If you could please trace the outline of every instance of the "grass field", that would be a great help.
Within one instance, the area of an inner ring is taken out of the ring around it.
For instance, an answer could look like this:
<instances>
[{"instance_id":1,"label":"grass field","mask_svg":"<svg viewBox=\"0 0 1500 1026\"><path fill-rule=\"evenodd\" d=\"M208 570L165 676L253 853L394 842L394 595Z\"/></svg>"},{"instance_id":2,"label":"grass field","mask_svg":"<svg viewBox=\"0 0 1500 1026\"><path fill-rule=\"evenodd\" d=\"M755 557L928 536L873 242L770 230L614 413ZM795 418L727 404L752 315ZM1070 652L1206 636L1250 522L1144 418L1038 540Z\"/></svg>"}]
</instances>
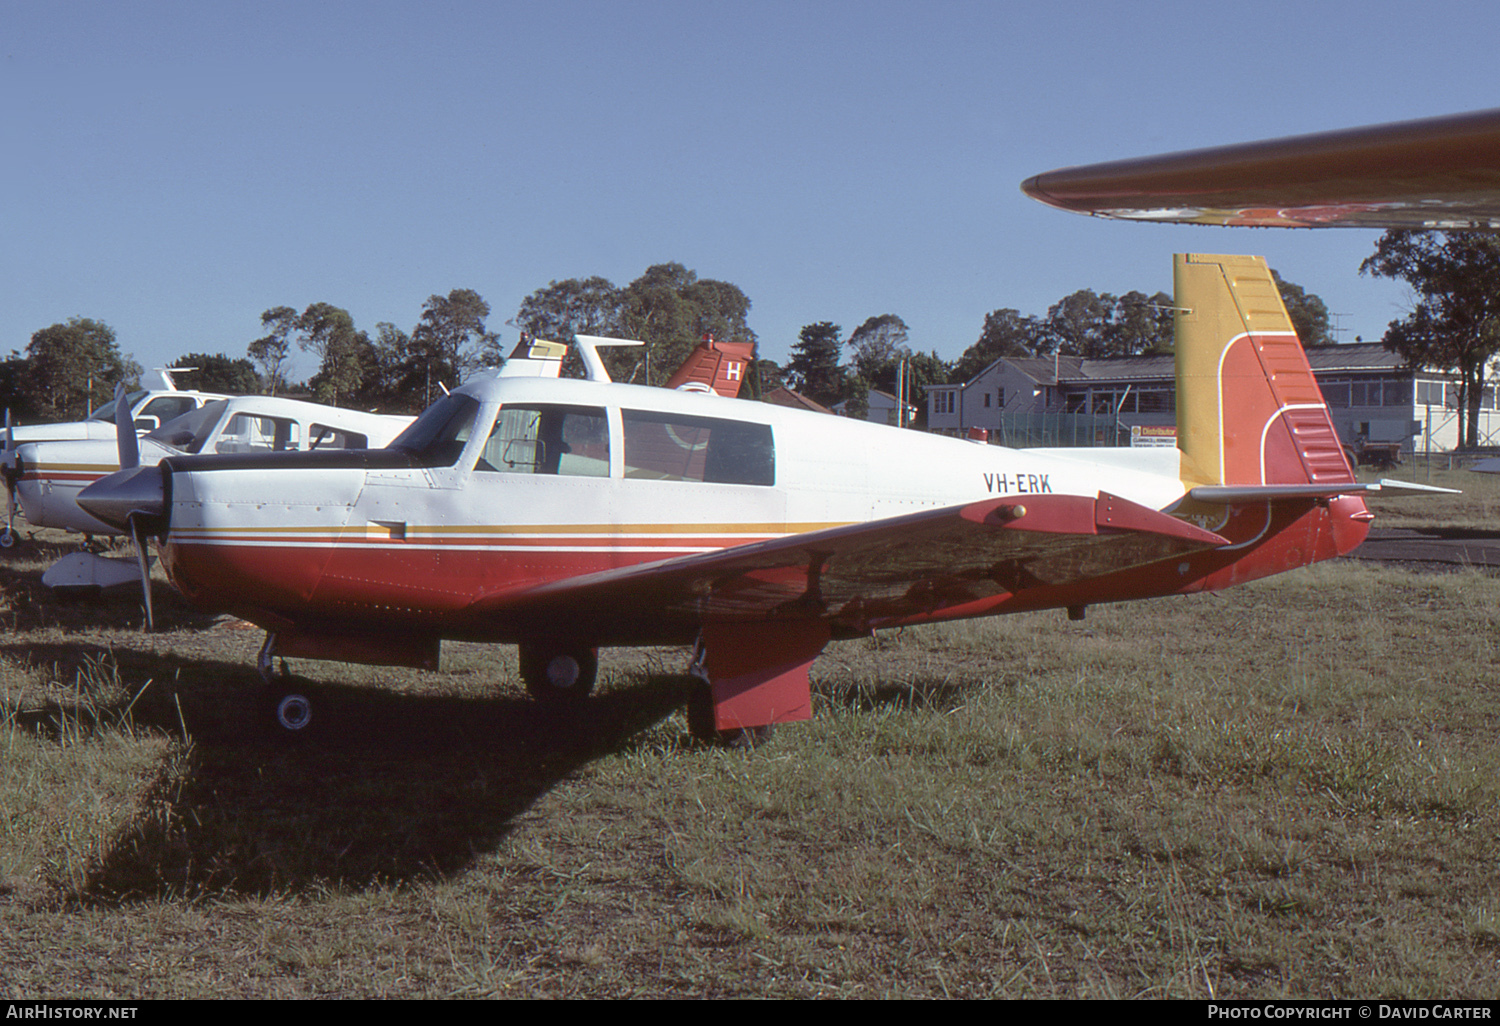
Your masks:
<instances>
[{"instance_id":1,"label":"grass field","mask_svg":"<svg viewBox=\"0 0 1500 1026\"><path fill-rule=\"evenodd\" d=\"M681 651L607 652L598 697L579 723L546 722L522 697L511 650L448 645L440 675L301 662L333 724L313 745L264 742L254 722L256 630L190 612L158 583L159 634L142 635L137 596L63 605L38 583L57 546L13 549L0 573L0 996L121 998L361 996L1176 997L1493 997L1500 988L1500 693L1494 671L1500 581L1481 570L1434 574L1339 561L1216 595L1093 608L1081 624L1053 612L907 631L830 647L814 668L815 720L782 729L773 745L750 753L701 748L687 738ZM1487 483L1459 500L1382 503L1383 523L1486 519L1497 498Z\"/></svg>"}]
</instances>

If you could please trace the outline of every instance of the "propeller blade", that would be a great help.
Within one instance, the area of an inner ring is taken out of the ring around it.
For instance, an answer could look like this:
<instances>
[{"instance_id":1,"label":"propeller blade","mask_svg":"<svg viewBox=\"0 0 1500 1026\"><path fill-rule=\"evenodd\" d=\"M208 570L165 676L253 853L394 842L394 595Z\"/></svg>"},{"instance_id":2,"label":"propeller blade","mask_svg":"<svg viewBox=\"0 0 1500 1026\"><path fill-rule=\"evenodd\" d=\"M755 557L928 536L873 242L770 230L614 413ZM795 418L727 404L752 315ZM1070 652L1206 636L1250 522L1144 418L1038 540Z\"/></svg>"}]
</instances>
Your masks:
<instances>
[{"instance_id":1,"label":"propeller blade","mask_svg":"<svg viewBox=\"0 0 1500 1026\"><path fill-rule=\"evenodd\" d=\"M148 533L143 522L143 517L132 513L128 518L129 531L136 554L142 587L146 621L146 632L154 632L154 613L148 561Z\"/></svg>"},{"instance_id":2,"label":"propeller blade","mask_svg":"<svg viewBox=\"0 0 1500 1026\"><path fill-rule=\"evenodd\" d=\"M117 383L115 394L115 418L117 433L117 443L121 470L127 470L139 466L139 454L137 438L131 412L125 400L126 393L124 383Z\"/></svg>"}]
</instances>

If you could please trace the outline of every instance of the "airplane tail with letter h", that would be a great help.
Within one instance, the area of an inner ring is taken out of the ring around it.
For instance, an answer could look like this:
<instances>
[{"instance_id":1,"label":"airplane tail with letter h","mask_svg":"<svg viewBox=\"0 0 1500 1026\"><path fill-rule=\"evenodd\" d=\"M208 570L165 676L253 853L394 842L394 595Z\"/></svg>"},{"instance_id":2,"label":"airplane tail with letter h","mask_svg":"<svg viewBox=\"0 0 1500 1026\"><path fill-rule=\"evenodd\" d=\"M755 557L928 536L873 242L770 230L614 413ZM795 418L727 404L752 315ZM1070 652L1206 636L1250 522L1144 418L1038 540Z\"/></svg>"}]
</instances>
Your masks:
<instances>
[{"instance_id":1,"label":"airplane tail with letter h","mask_svg":"<svg viewBox=\"0 0 1500 1026\"><path fill-rule=\"evenodd\" d=\"M1188 495L1176 512L1233 540L1234 564L1223 568L1232 581L1203 582L1211 588L1347 553L1363 541L1372 518L1357 494L1372 487L1357 484L1318 386L1267 265L1261 257L1178 254L1174 266L1178 434L1181 478Z\"/></svg>"}]
</instances>

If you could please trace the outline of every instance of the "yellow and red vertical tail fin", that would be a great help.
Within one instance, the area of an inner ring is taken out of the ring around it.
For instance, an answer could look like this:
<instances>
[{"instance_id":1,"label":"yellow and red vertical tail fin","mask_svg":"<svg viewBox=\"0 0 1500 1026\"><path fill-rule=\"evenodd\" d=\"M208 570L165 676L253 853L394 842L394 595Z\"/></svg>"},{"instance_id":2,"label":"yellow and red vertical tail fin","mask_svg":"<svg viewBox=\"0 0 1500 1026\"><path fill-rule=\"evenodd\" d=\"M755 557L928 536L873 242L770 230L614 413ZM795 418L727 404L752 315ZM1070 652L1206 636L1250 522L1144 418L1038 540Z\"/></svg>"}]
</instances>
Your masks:
<instances>
[{"instance_id":1,"label":"yellow and red vertical tail fin","mask_svg":"<svg viewBox=\"0 0 1500 1026\"><path fill-rule=\"evenodd\" d=\"M1181 480L1189 495L1173 511L1232 540L1217 556L1227 562L1196 582L1203 589L1223 587L1350 552L1364 540L1371 518L1361 498L1339 487L1356 483L1325 403L1265 260L1256 256L1177 255L1174 268L1178 429Z\"/></svg>"},{"instance_id":2,"label":"yellow and red vertical tail fin","mask_svg":"<svg viewBox=\"0 0 1500 1026\"><path fill-rule=\"evenodd\" d=\"M1177 254L1174 267L1178 431L1182 478L1187 487L1216 485L1335 484L1354 480L1318 386L1265 260L1252 256Z\"/></svg>"}]
</instances>

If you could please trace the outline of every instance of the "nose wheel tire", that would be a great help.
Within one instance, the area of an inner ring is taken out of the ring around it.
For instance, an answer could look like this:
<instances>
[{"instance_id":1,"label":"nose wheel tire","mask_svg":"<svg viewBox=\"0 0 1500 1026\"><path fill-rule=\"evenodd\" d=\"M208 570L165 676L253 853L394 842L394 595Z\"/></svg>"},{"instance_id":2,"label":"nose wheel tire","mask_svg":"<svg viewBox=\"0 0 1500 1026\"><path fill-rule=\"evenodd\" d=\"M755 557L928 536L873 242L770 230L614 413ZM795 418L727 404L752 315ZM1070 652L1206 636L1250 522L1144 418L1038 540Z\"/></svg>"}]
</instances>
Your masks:
<instances>
[{"instance_id":1,"label":"nose wheel tire","mask_svg":"<svg viewBox=\"0 0 1500 1026\"><path fill-rule=\"evenodd\" d=\"M289 694L282 697L275 705L274 714L278 726L290 732L298 732L308 728L312 720L312 708L311 703L306 696L299 694Z\"/></svg>"},{"instance_id":2,"label":"nose wheel tire","mask_svg":"<svg viewBox=\"0 0 1500 1026\"><path fill-rule=\"evenodd\" d=\"M539 643L519 645L521 676L530 695L539 702L554 706L562 706L581 702L589 695L595 683L598 668L597 649L579 644L551 644Z\"/></svg>"},{"instance_id":3,"label":"nose wheel tire","mask_svg":"<svg viewBox=\"0 0 1500 1026\"><path fill-rule=\"evenodd\" d=\"M295 741L311 736L317 718L314 700L309 693L284 687L268 686L263 690L261 705L263 712L263 720L271 738L282 741Z\"/></svg>"}]
</instances>

